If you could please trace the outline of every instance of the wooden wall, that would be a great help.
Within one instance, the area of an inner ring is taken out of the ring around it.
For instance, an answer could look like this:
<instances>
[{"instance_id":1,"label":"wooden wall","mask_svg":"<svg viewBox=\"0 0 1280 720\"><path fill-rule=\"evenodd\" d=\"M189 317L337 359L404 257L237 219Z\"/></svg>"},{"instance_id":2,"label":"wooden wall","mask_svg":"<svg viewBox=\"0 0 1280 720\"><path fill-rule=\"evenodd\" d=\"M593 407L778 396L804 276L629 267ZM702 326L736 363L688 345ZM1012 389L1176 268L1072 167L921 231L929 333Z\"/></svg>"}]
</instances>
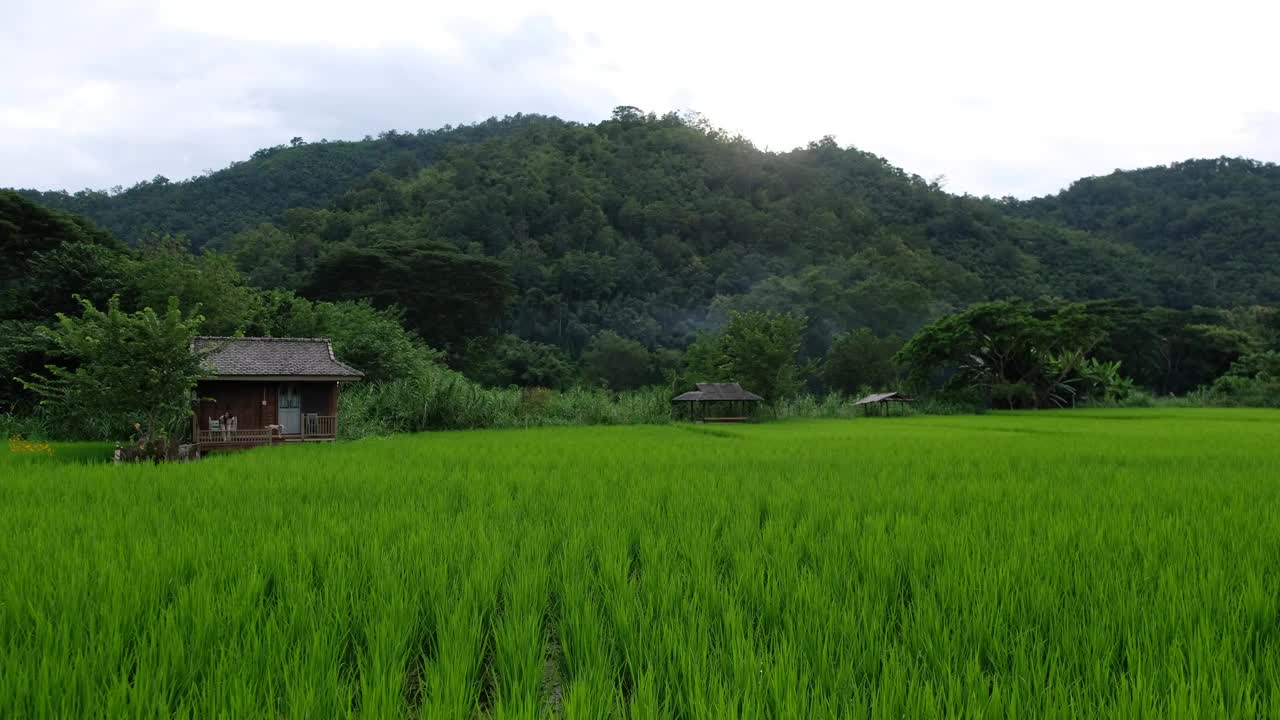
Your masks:
<instances>
[{"instance_id":1,"label":"wooden wall","mask_svg":"<svg viewBox=\"0 0 1280 720\"><path fill-rule=\"evenodd\" d=\"M336 415L336 402L330 402L336 399L337 383L331 382L300 383L301 399L301 411L304 416L312 413L322 416Z\"/></svg>"},{"instance_id":2,"label":"wooden wall","mask_svg":"<svg viewBox=\"0 0 1280 720\"><path fill-rule=\"evenodd\" d=\"M261 429L277 423L278 382L220 381L202 381L197 388L197 395L201 399L197 417L200 430L208 430L209 417L216 419L225 413L237 417L239 429ZM334 381L319 382L299 382L302 415L313 413L323 416L336 415L338 386Z\"/></svg>"},{"instance_id":3,"label":"wooden wall","mask_svg":"<svg viewBox=\"0 0 1280 720\"><path fill-rule=\"evenodd\" d=\"M208 430L210 417L216 419L225 414L237 417L239 429L261 429L275 422L276 400L275 383L223 381L203 381L196 387L200 403L197 418L200 429Z\"/></svg>"}]
</instances>

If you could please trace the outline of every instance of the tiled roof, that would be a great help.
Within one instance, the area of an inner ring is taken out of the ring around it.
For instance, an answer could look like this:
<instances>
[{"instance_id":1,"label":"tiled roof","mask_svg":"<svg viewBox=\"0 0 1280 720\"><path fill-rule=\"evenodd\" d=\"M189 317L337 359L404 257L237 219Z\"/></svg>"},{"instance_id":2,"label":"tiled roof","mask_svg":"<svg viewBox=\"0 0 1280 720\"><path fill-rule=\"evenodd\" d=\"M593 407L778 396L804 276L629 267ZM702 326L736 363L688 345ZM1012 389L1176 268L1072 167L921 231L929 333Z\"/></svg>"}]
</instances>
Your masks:
<instances>
[{"instance_id":1,"label":"tiled roof","mask_svg":"<svg viewBox=\"0 0 1280 720\"><path fill-rule=\"evenodd\" d=\"M192 346L197 350L213 350L204 363L213 377L260 376L273 376L360 378L363 374L334 358L330 340L323 338L196 337Z\"/></svg>"},{"instance_id":2,"label":"tiled roof","mask_svg":"<svg viewBox=\"0 0 1280 720\"><path fill-rule=\"evenodd\" d=\"M687 392L674 398L674 401L761 401L763 398L742 388L738 383L697 383L698 390Z\"/></svg>"}]
</instances>

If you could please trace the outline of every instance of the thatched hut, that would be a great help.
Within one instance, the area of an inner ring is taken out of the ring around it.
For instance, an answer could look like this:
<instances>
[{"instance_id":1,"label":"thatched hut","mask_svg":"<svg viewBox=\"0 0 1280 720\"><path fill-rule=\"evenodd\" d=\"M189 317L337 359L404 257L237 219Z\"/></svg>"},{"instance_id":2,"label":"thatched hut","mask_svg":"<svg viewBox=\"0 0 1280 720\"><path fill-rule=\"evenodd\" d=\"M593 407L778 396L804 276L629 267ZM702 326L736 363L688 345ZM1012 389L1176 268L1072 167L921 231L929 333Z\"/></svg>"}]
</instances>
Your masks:
<instances>
[{"instance_id":1,"label":"thatched hut","mask_svg":"<svg viewBox=\"0 0 1280 720\"><path fill-rule=\"evenodd\" d=\"M756 411L763 398L742 388L738 383L697 383L697 390L686 392L672 399L673 410L678 417L699 422L747 422L755 419Z\"/></svg>"},{"instance_id":2,"label":"thatched hut","mask_svg":"<svg viewBox=\"0 0 1280 720\"><path fill-rule=\"evenodd\" d=\"M865 415L877 414L882 415L888 415L892 407L896 404L902 414L906 414L906 404L914 402L913 399L899 392L888 392L865 396L854 403L855 407L862 406Z\"/></svg>"}]
</instances>

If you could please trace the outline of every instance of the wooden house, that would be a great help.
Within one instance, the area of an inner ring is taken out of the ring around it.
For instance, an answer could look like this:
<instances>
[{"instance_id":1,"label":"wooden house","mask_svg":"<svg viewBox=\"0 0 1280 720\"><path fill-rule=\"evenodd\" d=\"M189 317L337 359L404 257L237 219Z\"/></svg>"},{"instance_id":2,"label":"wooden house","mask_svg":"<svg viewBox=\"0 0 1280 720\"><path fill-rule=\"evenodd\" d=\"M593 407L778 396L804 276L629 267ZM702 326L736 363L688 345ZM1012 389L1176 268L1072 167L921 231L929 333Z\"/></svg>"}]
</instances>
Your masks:
<instances>
[{"instance_id":1,"label":"wooden house","mask_svg":"<svg viewBox=\"0 0 1280 720\"><path fill-rule=\"evenodd\" d=\"M342 384L360 380L362 373L335 359L330 340L323 338L265 338L197 337L193 349L209 354L204 362L209 374L197 385L197 402L193 420L193 439L201 452L245 448L280 442L307 441L331 441L337 437L338 395Z\"/></svg>"}]
</instances>

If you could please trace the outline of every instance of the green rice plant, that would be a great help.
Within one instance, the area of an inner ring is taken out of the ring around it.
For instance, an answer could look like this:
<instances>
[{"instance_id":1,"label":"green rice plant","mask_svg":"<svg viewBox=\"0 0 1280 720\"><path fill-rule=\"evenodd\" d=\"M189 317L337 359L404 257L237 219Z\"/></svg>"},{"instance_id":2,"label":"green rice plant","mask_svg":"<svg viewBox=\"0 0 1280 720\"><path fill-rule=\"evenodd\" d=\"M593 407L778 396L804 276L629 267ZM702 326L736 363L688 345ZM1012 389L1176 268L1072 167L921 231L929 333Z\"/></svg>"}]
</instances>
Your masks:
<instances>
[{"instance_id":1,"label":"green rice plant","mask_svg":"<svg viewBox=\"0 0 1280 720\"><path fill-rule=\"evenodd\" d=\"M635 718L842 717L1271 717L1280 713L1280 417L1274 410L1120 408L959 416L910 416L892 421L802 420L709 429L685 424L536 428L371 437L358 442L264 448L181 464L0 463L0 717ZM539 411L538 424L591 416L614 424L662 407L653 396L556 395ZM462 387L440 387L441 402L473 404L462 422L520 423L520 392L477 395ZM387 427L402 421L368 391L368 418Z\"/></svg>"},{"instance_id":2,"label":"green rice plant","mask_svg":"<svg viewBox=\"0 0 1280 720\"><path fill-rule=\"evenodd\" d=\"M546 571L546 556L541 547L531 542L522 546L522 552L507 570L509 574L502 587L502 615L495 624L494 633L495 716L511 718L537 718L541 715L543 682L546 674L547 652L545 645L547 607L549 592L549 575ZM530 540L543 539L536 536Z\"/></svg>"}]
</instances>

